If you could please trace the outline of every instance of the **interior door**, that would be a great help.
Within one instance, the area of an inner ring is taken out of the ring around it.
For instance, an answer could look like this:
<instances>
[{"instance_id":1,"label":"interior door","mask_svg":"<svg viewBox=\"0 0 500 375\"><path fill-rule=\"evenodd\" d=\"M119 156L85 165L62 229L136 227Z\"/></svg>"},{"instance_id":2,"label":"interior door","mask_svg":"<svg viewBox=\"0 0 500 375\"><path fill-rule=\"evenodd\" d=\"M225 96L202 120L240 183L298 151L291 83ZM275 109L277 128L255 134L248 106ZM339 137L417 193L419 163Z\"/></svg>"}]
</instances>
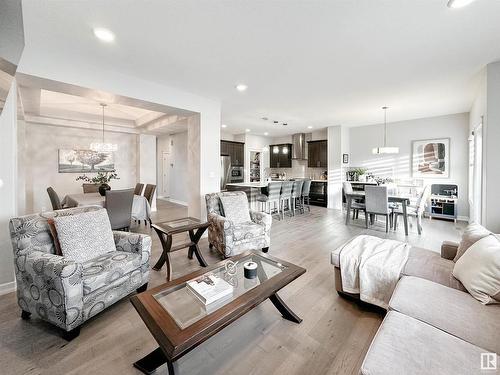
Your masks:
<instances>
[{"instance_id":1,"label":"interior door","mask_svg":"<svg viewBox=\"0 0 500 375\"><path fill-rule=\"evenodd\" d=\"M162 190L161 195L164 197L169 197L170 195L170 183L171 169L173 166L170 159L170 153L166 152L162 152Z\"/></svg>"}]
</instances>

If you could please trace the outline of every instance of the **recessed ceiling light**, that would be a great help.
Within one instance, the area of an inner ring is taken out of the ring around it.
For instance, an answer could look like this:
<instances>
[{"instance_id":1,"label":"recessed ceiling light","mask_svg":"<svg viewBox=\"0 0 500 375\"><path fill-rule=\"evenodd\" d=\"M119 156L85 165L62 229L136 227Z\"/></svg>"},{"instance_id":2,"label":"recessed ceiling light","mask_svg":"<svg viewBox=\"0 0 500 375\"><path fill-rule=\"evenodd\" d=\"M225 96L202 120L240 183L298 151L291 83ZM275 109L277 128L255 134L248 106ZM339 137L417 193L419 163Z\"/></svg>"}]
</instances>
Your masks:
<instances>
[{"instance_id":1,"label":"recessed ceiling light","mask_svg":"<svg viewBox=\"0 0 500 375\"><path fill-rule=\"evenodd\" d=\"M274 120L273 122L274 124L278 124L278 121Z\"/></svg>"},{"instance_id":2,"label":"recessed ceiling light","mask_svg":"<svg viewBox=\"0 0 500 375\"><path fill-rule=\"evenodd\" d=\"M245 129L246 132L250 132L250 129Z\"/></svg>"},{"instance_id":3,"label":"recessed ceiling light","mask_svg":"<svg viewBox=\"0 0 500 375\"><path fill-rule=\"evenodd\" d=\"M284 126L285 126L289 125L286 123L281 124Z\"/></svg>"},{"instance_id":4,"label":"recessed ceiling light","mask_svg":"<svg viewBox=\"0 0 500 375\"><path fill-rule=\"evenodd\" d=\"M266 136L270 133L267 132L265 132L264 135Z\"/></svg>"},{"instance_id":5,"label":"recessed ceiling light","mask_svg":"<svg viewBox=\"0 0 500 375\"><path fill-rule=\"evenodd\" d=\"M448 7L451 8L461 8L466 6L470 4L476 0L449 0L447 4Z\"/></svg>"},{"instance_id":6,"label":"recessed ceiling light","mask_svg":"<svg viewBox=\"0 0 500 375\"><path fill-rule=\"evenodd\" d=\"M313 128L313 126L309 126L306 128L311 129Z\"/></svg>"},{"instance_id":7,"label":"recessed ceiling light","mask_svg":"<svg viewBox=\"0 0 500 375\"><path fill-rule=\"evenodd\" d=\"M269 120L268 119L268 117L262 117L261 119L265 121Z\"/></svg>"},{"instance_id":8,"label":"recessed ceiling light","mask_svg":"<svg viewBox=\"0 0 500 375\"><path fill-rule=\"evenodd\" d=\"M102 41L107 42L109 43L114 41L115 37L115 36L110 30L103 28L94 28L93 31L95 36Z\"/></svg>"},{"instance_id":9,"label":"recessed ceiling light","mask_svg":"<svg viewBox=\"0 0 500 375\"><path fill-rule=\"evenodd\" d=\"M248 86L244 84L238 84L234 87L239 91L242 92L247 90Z\"/></svg>"},{"instance_id":10,"label":"recessed ceiling light","mask_svg":"<svg viewBox=\"0 0 500 375\"><path fill-rule=\"evenodd\" d=\"M228 126L226 124L222 124L221 126L222 128L226 128Z\"/></svg>"}]
</instances>

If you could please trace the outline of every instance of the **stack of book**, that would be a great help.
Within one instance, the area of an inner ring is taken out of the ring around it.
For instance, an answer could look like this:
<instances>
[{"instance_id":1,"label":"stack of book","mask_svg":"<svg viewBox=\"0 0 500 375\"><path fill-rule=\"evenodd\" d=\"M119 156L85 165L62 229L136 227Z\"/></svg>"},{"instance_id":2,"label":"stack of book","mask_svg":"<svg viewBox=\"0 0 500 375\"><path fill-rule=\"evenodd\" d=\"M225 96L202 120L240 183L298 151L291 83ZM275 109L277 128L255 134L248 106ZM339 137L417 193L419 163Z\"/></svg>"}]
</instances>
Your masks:
<instances>
[{"instance_id":1,"label":"stack of book","mask_svg":"<svg viewBox=\"0 0 500 375\"><path fill-rule=\"evenodd\" d=\"M208 305L219 300L223 299L227 297L233 293L233 287L227 282L219 277L212 274L209 274L187 282L187 287L203 304Z\"/></svg>"}]
</instances>

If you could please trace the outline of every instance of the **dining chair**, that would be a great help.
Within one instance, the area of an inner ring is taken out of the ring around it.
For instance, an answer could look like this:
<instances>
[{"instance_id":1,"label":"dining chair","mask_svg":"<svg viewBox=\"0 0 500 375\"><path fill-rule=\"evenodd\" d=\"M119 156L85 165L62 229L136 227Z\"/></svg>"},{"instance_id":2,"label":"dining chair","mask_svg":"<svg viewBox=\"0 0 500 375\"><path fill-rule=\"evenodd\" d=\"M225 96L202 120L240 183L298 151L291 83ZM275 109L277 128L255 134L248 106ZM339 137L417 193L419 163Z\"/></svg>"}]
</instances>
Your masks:
<instances>
[{"instance_id":1,"label":"dining chair","mask_svg":"<svg viewBox=\"0 0 500 375\"><path fill-rule=\"evenodd\" d=\"M361 199L353 199L351 203L351 207L353 214L353 219L357 219L359 216L359 212L360 210L364 212L365 214L365 219L367 215L366 212L366 206ZM353 193L353 189L351 183L347 181L343 181L343 187L344 195ZM345 214L350 215L350 211ZM347 196L346 199L347 201Z\"/></svg>"},{"instance_id":2,"label":"dining chair","mask_svg":"<svg viewBox=\"0 0 500 375\"><path fill-rule=\"evenodd\" d=\"M275 211L278 215L278 219L280 216L280 197L282 182L278 181L270 182L269 181L267 189L267 194L261 194L256 197L257 201L261 203L264 212L271 214ZM274 207L270 207L273 203Z\"/></svg>"},{"instance_id":3,"label":"dining chair","mask_svg":"<svg viewBox=\"0 0 500 375\"><path fill-rule=\"evenodd\" d=\"M295 216L296 206L297 208L297 201L298 203L299 211L301 208L301 203L302 189L304 181L300 179L298 180L293 181L292 192L291 191L292 212L293 216Z\"/></svg>"},{"instance_id":4,"label":"dining chair","mask_svg":"<svg viewBox=\"0 0 500 375\"><path fill-rule=\"evenodd\" d=\"M83 183L82 185L83 189L83 193L95 193L99 192L99 187L97 184L89 183Z\"/></svg>"},{"instance_id":5,"label":"dining chair","mask_svg":"<svg viewBox=\"0 0 500 375\"><path fill-rule=\"evenodd\" d=\"M55 190L51 187L47 187L47 192L49 196L53 210L59 210L63 209L63 206L62 205L59 197Z\"/></svg>"},{"instance_id":6,"label":"dining chair","mask_svg":"<svg viewBox=\"0 0 500 375\"><path fill-rule=\"evenodd\" d=\"M387 233L389 229L389 220L392 219L392 209L388 205L388 191L387 186L371 186L367 185L365 188L365 224L368 229L368 215L370 215L370 224L373 224L373 220L374 216L379 215L385 216L386 232Z\"/></svg>"},{"instance_id":7,"label":"dining chair","mask_svg":"<svg viewBox=\"0 0 500 375\"><path fill-rule=\"evenodd\" d=\"M144 197L146 198L150 205L151 207L156 187L156 185L152 184L146 184L143 194ZM151 219L150 217L148 220L150 225L152 224ZM145 220L145 225L147 225L147 220Z\"/></svg>"},{"instance_id":8,"label":"dining chair","mask_svg":"<svg viewBox=\"0 0 500 375\"><path fill-rule=\"evenodd\" d=\"M282 217L284 220L285 212L285 203L287 203L289 212L291 212L291 202L292 200L291 195L294 181L284 181L282 184L280 196L280 206Z\"/></svg>"},{"instance_id":9,"label":"dining chair","mask_svg":"<svg viewBox=\"0 0 500 375\"><path fill-rule=\"evenodd\" d=\"M408 216L415 216L417 223L417 231L420 236L422 232L422 217L425 211L429 198L431 194L431 185L426 185L420 194L415 205L407 206L407 212ZM394 218L394 228L396 231L397 227L398 216L403 214L402 209L398 208L393 210Z\"/></svg>"},{"instance_id":10,"label":"dining chair","mask_svg":"<svg viewBox=\"0 0 500 375\"><path fill-rule=\"evenodd\" d=\"M120 230L129 231L132 211L132 207L134 196L134 189L126 189L122 190L112 190L106 191L105 200L105 207L108 213L109 219L113 230Z\"/></svg>"},{"instance_id":11,"label":"dining chair","mask_svg":"<svg viewBox=\"0 0 500 375\"><path fill-rule=\"evenodd\" d=\"M134 190L134 195L142 195L143 187L144 189L144 184L140 183L137 183Z\"/></svg>"},{"instance_id":12,"label":"dining chair","mask_svg":"<svg viewBox=\"0 0 500 375\"><path fill-rule=\"evenodd\" d=\"M305 207L306 201L307 199L307 206L309 213L310 211L310 200L309 196L311 184L311 179L304 179L304 181L302 189L302 209L304 213L305 211Z\"/></svg>"}]
</instances>

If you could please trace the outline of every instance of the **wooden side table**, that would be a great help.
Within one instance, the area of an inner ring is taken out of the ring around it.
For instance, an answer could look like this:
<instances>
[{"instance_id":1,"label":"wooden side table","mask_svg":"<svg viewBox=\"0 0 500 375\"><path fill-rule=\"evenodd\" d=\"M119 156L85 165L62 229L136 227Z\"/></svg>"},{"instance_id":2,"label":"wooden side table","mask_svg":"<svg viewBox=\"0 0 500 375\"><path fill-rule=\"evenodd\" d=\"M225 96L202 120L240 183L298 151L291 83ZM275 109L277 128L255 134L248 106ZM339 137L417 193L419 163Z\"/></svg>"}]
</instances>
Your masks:
<instances>
[{"instance_id":1,"label":"wooden side table","mask_svg":"<svg viewBox=\"0 0 500 375\"><path fill-rule=\"evenodd\" d=\"M152 227L158 235L163 249L162 254L153 268L153 270L159 271L166 262L167 274L166 280L171 282L172 274L172 266L170 257L170 253L186 248L188 248L188 255L189 259L192 259L194 253L201 267L206 267L208 264L203 257L198 246L198 242L203 234L209 226L209 222L203 222L195 218L189 217L171 221L153 224ZM172 235L187 232L189 233L190 241L172 247Z\"/></svg>"}]
</instances>

